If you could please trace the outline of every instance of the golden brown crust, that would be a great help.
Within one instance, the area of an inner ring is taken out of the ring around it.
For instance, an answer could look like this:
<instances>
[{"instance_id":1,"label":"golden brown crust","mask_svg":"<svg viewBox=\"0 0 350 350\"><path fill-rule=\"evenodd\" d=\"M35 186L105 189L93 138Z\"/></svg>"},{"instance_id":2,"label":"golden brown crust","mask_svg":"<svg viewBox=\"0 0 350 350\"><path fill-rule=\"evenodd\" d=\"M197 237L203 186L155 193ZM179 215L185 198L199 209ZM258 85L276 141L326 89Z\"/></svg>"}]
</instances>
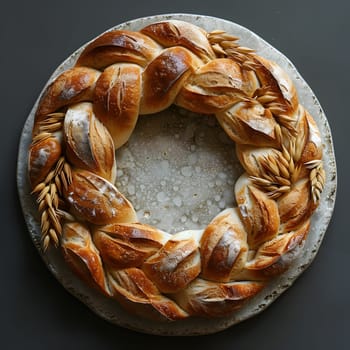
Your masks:
<instances>
[{"instance_id":1,"label":"golden brown crust","mask_svg":"<svg viewBox=\"0 0 350 350\"><path fill-rule=\"evenodd\" d=\"M202 269L201 276L206 279L214 281L227 282L234 279L235 275L241 271L245 263L248 249L246 233L235 209L227 209L214 218L210 224L205 229L200 242Z\"/></svg>"},{"instance_id":2,"label":"golden brown crust","mask_svg":"<svg viewBox=\"0 0 350 350\"><path fill-rule=\"evenodd\" d=\"M294 231L280 234L273 239L261 245L251 260L245 265L245 269L240 276L241 278L256 279L267 279L280 274L287 270L292 262L294 257L298 254L300 249L304 243L310 228L310 220L306 220L304 224L301 227Z\"/></svg>"},{"instance_id":3,"label":"golden brown crust","mask_svg":"<svg viewBox=\"0 0 350 350\"><path fill-rule=\"evenodd\" d=\"M104 263L113 269L122 269L130 267L140 267L147 258L155 254L163 246L160 242L163 238L164 235L156 229L150 226L135 223L133 224L112 224L99 228L94 232L93 239L94 243L101 253Z\"/></svg>"},{"instance_id":4,"label":"golden brown crust","mask_svg":"<svg viewBox=\"0 0 350 350\"><path fill-rule=\"evenodd\" d=\"M29 150L28 163L28 167L29 177L32 188L35 188L38 184L44 180L61 156L62 150L61 144L58 138L54 136L49 136L38 141L32 144Z\"/></svg>"},{"instance_id":5,"label":"golden brown crust","mask_svg":"<svg viewBox=\"0 0 350 350\"><path fill-rule=\"evenodd\" d=\"M94 93L94 111L98 119L106 126L112 137L116 149L120 147L127 141L135 127L138 118L140 101L141 95L142 75L141 67L134 64L114 64L105 69L97 81Z\"/></svg>"},{"instance_id":6,"label":"golden brown crust","mask_svg":"<svg viewBox=\"0 0 350 350\"><path fill-rule=\"evenodd\" d=\"M61 245L66 261L79 276L90 284L97 286L103 293L108 295L110 294L107 286L103 267L99 252L93 244L89 230L85 225L77 222L73 222L64 224Z\"/></svg>"},{"instance_id":7,"label":"golden brown crust","mask_svg":"<svg viewBox=\"0 0 350 350\"><path fill-rule=\"evenodd\" d=\"M100 75L100 71L85 67L75 67L64 72L53 81L45 91L40 100L35 116L35 121L33 131L33 135L36 135L41 121L45 119L47 115L60 109L68 105L82 101L91 101L93 96L94 86L96 81Z\"/></svg>"},{"instance_id":8,"label":"golden brown crust","mask_svg":"<svg viewBox=\"0 0 350 350\"><path fill-rule=\"evenodd\" d=\"M165 109L171 105L181 88L183 83L199 64L199 60L187 49L179 47L166 49L147 66L143 74L143 94L140 106L140 114L146 114L155 113Z\"/></svg>"},{"instance_id":9,"label":"golden brown crust","mask_svg":"<svg viewBox=\"0 0 350 350\"><path fill-rule=\"evenodd\" d=\"M291 191L282 196L278 201L278 206L281 223L284 231L288 232L296 229L308 219L316 208L317 205L313 201L311 197L310 182L306 179L302 179L297 182L293 187Z\"/></svg>"},{"instance_id":10,"label":"golden brown crust","mask_svg":"<svg viewBox=\"0 0 350 350\"><path fill-rule=\"evenodd\" d=\"M176 235L169 239L166 243L158 252L146 260L143 265L142 268L148 277L154 281L160 291L164 293L174 293L184 288L189 283L199 275L201 269L200 264L200 256L198 248L198 245L193 238L179 240Z\"/></svg>"},{"instance_id":11,"label":"golden brown crust","mask_svg":"<svg viewBox=\"0 0 350 350\"><path fill-rule=\"evenodd\" d=\"M180 46L185 47L198 56L205 62L216 57L212 48L207 39L205 31L198 27L192 24L181 21L171 21L156 23L148 25L140 31L150 37L165 47Z\"/></svg>"},{"instance_id":12,"label":"golden brown crust","mask_svg":"<svg viewBox=\"0 0 350 350\"><path fill-rule=\"evenodd\" d=\"M85 66L101 70L110 65L120 62L134 63L144 67L159 53L160 47L152 40L147 36L141 33L124 30L115 30L106 33L100 36L86 47L79 57L76 64L78 67Z\"/></svg>"},{"instance_id":13,"label":"golden brown crust","mask_svg":"<svg viewBox=\"0 0 350 350\"><path fill-rule=\"evenodd\" d=\"M275 63L264 58L256 55L255 57L256 67L255 71L259 79L262 86L268 86L269 91L273 92L276 98L274 101L277 108L282 110L284 114L290 115L293 114L298 107L298 99L294 85L286 73L282 69L282 68ZM274 112L278 111L275 108L273 111Z\"/></svg>"},{"instance_id":14,"label":"golden brown crust","mask_svg":"<svg viewBox=\"0 0 350 350\"><path fill-rule=\"evenodd\" d=\"M243 102L238 102L230 108L216 114L218 120L220 124L230 138L237 143L240 144L256 145L260 147L269 146L276 147L278 144L278 138L276 134L276 126L277 124L270 111L264 108L259 102L250 100L248 101L243 100Z\"/></svg>"},{"instance_id":15,"label":"golden brown crust","mask_svg":"<svg viewBox=\"0 0 350 350\"><path fill-rule=\"evenodd\" d=\"M132 313L161 320L178 320L191 316L220 317L234 312L262 290L272 278L288 269L302 249L310 227L310 217L318 205L325 180L322 162L322 138L313 117L299 103L295 88L289 77L277 64L257 55L251 49L239 47L236 38L220 30L209 33L191 24L179 21L166 21L149 25L138 32L115 30L105 33L86 46L74 67L60 74L46 89L37 108L33 130L33 141L29 150L28 172L31 184L39 205L44 250L52 243L61 246L67 262L78 275L106 295L116 299ZM214 114L227 135L236 143L236 152L245 171L235 184L236 208L229 208L219 214L202 230L181 232L172 236L153 227L139 223L133 206L113 185L116 175L115 150L126 143L133 131L139 115L159 112L174 103L196 113Z\"/></svg>"},{"instance_id":16,"label":"golden brown crust","mask_svg":"<svg viewBox=\"0 0 350 350\"><path fill-rule=\"evenodd\" d=\"M215 113L219 110L225 110L242 99L245 95L243 88L243 80L241 68L237 63L230 59L224 58L211 61L196 70L194 74L184 83L182 88L175 101L176 104L182 107L198 113L209 114Z\"/></svg>"},{"instance_id":17,"label":"golden brown crust","mask_svg":"<svg viewBox=\"0 0 350 350\"><path fill-rule=\"evenodd\" d=\"M71 107L67 110L63 126L67 160L77 168L89 170L113 183L115 180L116 166L113 140L106 128L95 116L93 112L93 107L91 103L80 103Z\"/></svg>"},{"instance_id":18,"label":"golden brown crust","mask_svg":"<svg viewBox=\"0 0 350 350\"><path fill-rule=\"evenodd\" d=\"M275 237L279 231L280 219L276 202L268 197L265 193L256 188L244 174L236 183L235 190L237 202L241 218L247 232L247 242L251 249L255 249L263 243Z\"/></svg>"},{"instance_id":19,"label":"golden brown crust","mask_svg":"<svg viewBox=\"0 0 350 350\"><path fill-rule=\"evenodd\" d=\"M198 278L187 287L187 288L176 295L176 299L179 305L189 313L193 315L205 317L221 317L229 314L242 307L245 303L259 292L261 291L264 286L261 282L241 282L215 283L203 280Z\"/></svg>"},{"instance_id":20,"label":"golden brown crust","mask_svg":"<svg viewBox=\"0 0 350 350\"><path fill-rule=\"evenodd\" d=\"M76 216L96 225L104 225L115 222L120 223L127 223L137 221L136 213L128 200L110 183L101 177L91 172L84 170L74 170L72 174L72 179L70 184L64 192L65 199L70 204L73 211Z\"/></svg>"},{"instance_id":21,"label":"golden brown crust","mask_svg":"<svg viewBox=\"0 0 350 350\"><path fill-rule=\"evenodd\" d=\"M135 268L126 269L115 271L111 271L109 275L109 281L115 297L129 310L144 317L146 314L150 318L156 319L179 320L188 317L188 314L170 299L161 295L157 288L150 279L149 280L142 270Z\"/></svg>"},{"instance_id":22,"label":"golden brown crust","mask_svg":"<svg viewBox=\"0 0 350 350\"><path fill-rule=\"evenodd\" d=\"M311 161L318 160L322 160L322 143L321 136L315 121L309 113L305 109L305 116L307 124L307 129L308 133L307 134L306 143L302 153L300 161L304 164Z\"/></svg>"}]
</instances>

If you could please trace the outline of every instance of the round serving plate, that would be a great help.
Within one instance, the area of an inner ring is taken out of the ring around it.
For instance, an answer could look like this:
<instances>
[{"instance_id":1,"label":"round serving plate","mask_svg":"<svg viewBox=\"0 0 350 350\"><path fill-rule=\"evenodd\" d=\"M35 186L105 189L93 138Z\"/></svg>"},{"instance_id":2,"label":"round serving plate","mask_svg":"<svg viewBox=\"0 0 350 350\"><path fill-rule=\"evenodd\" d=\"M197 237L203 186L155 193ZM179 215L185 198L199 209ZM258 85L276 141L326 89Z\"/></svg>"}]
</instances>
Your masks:
<instances>
[{"instance_id":1,"label":"round serving plate","mask_svg":"<svg viewBox=\"0 0 350 350\"><path fill-rule=\"evenodd\" d=\"M225 208L235 205L233 192L234 182L242 172L239 162L235 157L234 144L225 135L213 118L189 114L180 109L171 107L165 111L151 116L141 116L130 141L117 152L117 188L128 197L135 207L141 222L152 224L163 230L173 233L183 230L204 228L215 215ZM229 21L207 16L188 14L166 14L136 19L116 26L110 29L138 30L154 22L174 19L186 21L195 24L209 32L218 28L239 37L241 45L255 49L258 54L279 64L289 75L295 84L301 104L308 110L315 120L320 130L324 146L324 166L327 178L318 209L312 217L312 226L302 253L297 257L288 271L270 282L268 286L240 310L227 317L215 319L190 318L185 320L168 322L146 321L125 311L117 302L102 295L88 287L75 276L64 262L59 250L52 248L43 254L40 242L41 234L35 199L30 195L31 191L27 174L27 159L34 117L40 95L26 121L22 133L19 147L17 177L19 195L24 215L31 238L47 266L54 275L66 289L101 317L117 325L146 333L161 335L198 335L218 332L261 312L286 290L309 265L316 255L328 226L334 208L336 191L336 165L331 132L327 119L315 95L290 61L281 53L257 35L248 29ZM54 72L48 81L46 86L63 71L73 66L84 45L67 58Z\"/></svg>"}]
</instances>

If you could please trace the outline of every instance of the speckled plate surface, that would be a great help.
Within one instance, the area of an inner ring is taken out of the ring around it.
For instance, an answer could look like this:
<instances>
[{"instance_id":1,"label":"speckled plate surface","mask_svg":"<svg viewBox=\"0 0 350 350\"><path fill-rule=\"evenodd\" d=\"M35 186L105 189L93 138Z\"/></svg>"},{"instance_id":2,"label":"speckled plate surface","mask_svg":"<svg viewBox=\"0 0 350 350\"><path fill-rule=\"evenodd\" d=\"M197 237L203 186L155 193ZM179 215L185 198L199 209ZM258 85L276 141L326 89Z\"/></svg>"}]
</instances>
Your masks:
<instances>
[{"instance_id":1,"label":"speckled plate surface","mask_svg":"<svg viewBox=\"0 0 350 350\"><path fill-rule=\"evenodd\" d=\"M140 220L172 233L187 229L204 228L215 215L224 208L234 205L233 184L243 170L235 157L234 146L213 119L201 116L187 115L182 110L172 107L157 115L141 117L129 143L117 152L118 175L117 186L131 201L134 205ZM142 18L118 25L114 29L138 30L153 22L172 19L184 20L195 24L209 31L221 29L239 37L241 45L255 49L259 55L277 62L289 74L297 89L300 101L316 120L321 133L324 145L324 165L327 176L327 180L320 204L312 219L312 226L304 250L286 273L275 279L256 297L249 302L243 309L228 317L217 319L206 319L192 318L180 321L161 323L142 319L125 312L116 301L103 296L88 287L76 278L63 261L59 251L52 249L43 256L40 247L40 229L35 200L31 195L27 175L27 156L34 116L38 101L35 104L24 126L19 147L17 177L19 196L30 235L36 247L50 270L65 288L101 317L117 325L146 333L168 335L197 335L218 332L261 312L286 290L309 265L316 255L328 226L334 208L336 191L336 166L331 133L327 119L315 95L290 61L282 54L258 36L242 26L222 19L206 16L183 14L170 14ZM63 71L73 66L77 57L84 47L81 47L59 66L48 80L47 85Z\"/></svg>"}]
</instances>

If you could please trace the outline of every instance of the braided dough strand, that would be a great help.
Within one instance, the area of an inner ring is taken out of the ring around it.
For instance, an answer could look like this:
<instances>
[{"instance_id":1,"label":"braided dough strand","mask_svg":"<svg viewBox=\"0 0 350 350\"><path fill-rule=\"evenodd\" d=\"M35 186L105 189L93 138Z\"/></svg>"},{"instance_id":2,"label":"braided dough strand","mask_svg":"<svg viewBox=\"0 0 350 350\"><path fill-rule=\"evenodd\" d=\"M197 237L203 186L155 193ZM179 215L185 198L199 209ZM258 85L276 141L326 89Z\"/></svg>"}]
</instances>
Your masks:
<instances>
[{"instance_id":1,"label":"braided dough strand","mask_svg":"<svg viewBox=\"0 0 350 350\"><path fill-rule=\"evenodd\" d=\"M109 297L114 298L132 312L157 319L179 320L191 316L217 317L226 315L244 306L245 302L261 291L271 278L286 271L302 248L310 228L310 218L318 205L325 181L325 175L322 164L322 142L320 133L311 115L299 104L296 89L287 74L277 64L259 56L251 49L238 46L237 38L219 30L209 33L189 23L174 20L151 24L138 32L113 30L102 35L85 47L74 67L60 74L46 89L37 108L33 130L33 140L29 150L28 172L33 191L37 198L42 230L43 248L47 249L50 243L60 246L68 264L88 283ZM235 142L237 155L245 171L237 181L235 187L236 208L229 208L220 213L202 230L190 230L171 235L154 227L139 223L132 204L115 188L116 170L115 150L127 142L134 129L139 115L155 113L173 104L197 113L213 114L229 137Z\"/></svg>"}]
</instances>

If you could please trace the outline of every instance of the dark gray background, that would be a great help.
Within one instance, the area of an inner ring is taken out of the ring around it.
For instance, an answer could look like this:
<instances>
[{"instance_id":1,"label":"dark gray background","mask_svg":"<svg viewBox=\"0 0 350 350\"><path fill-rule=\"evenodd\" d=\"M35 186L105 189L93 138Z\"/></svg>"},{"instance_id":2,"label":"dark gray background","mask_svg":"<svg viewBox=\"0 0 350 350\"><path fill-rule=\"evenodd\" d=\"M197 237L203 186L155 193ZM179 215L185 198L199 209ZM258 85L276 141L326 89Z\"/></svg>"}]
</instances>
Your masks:
<instances>
[{"instance_id":1,"label":"dark gray background","mask_svg":"<svg viewBox=\"0 0 350 350\"><path fill-rule=\"evenodd\" d=\"M93 349L109 347L115 349L150 348L158 349L170 346L189 349L316 349L349 349L346 331L350 331L350 287L349 278L350 236L347 219L349 188L348 142L349 124L349 20L350 6L348 1L252 1L196 1L190 0L164 1L62 1L8 1L0 7L0 39L1 138L1 205L0 304L0 349ZM81 45L110 27L130 19L151 15L177 12L210 15L234 21L256 32L291 59L317 95L325 111L332 129L338 166L338 190L336 207L333 218L320 250L312 265L289 290L260 315L220 333L208 336L171 339L140 334L111 325L96 316L63 289L43 264L31 241L22 217L16 190L15 175L18 144L22 126L40 91L56 66Z\"/></svg>"}]
</instances>

